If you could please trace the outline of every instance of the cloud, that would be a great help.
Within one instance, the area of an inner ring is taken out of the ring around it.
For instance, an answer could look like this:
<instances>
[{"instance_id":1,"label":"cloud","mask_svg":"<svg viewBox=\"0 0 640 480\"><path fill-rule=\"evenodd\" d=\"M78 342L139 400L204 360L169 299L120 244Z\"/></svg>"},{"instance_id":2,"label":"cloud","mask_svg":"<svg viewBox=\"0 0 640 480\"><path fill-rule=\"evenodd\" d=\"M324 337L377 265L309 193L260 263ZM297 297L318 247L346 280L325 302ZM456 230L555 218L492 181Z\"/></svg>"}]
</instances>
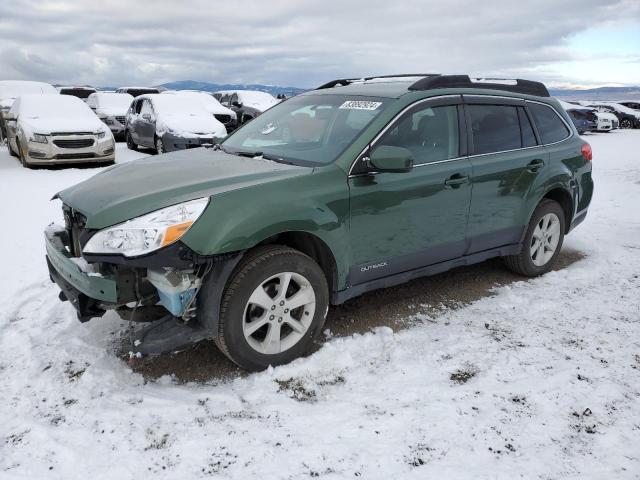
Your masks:
<instances>
[{"instance_id":1,"label":"cloud","mask_svg":"<svg viewBox=\"0 0 640 480\"><path fill-rule=\"evenodd\" d=\"M0 78L32 79L60 83L107 85L138 84L156 84L179 79L194 79L208 81L282 84L308 87L338 77L405 72L442 72L518 76L546 79L555 74L553 65L567 65L580 59L568 46L571 36L598 25L617 25L640 17L640 3L635 0L542 0L533 2L454 0L449 2L408 0L401 2L373 0L343 0L339 2L311 2L300 0L213 2L201 0L178 2L161 0L132 2L123 0L112 0L108 2L13 0L0 4ZM579 83L590 79L572 78L570 72L564 72L562 80ZM611 83L634 83L640 79L610 78Z\"/></svg>"}]
</instances>

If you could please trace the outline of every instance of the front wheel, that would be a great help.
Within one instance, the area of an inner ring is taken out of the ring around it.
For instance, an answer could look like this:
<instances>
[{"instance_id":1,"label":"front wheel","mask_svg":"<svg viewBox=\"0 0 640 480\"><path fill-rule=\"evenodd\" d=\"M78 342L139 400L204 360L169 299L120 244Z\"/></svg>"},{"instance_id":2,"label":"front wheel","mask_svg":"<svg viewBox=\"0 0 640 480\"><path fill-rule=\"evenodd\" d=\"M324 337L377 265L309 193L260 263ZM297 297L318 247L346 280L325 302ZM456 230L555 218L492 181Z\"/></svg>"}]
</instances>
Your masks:
<instances>
[{"instance_id":1,"label":"front wheel","mask_svg":"<svg viewBox=\"0 0 640 480\"><path fill-rule=\"evenodd\" d=\"M128 149L135 151L139 148L138 147L134 141L129 130L126 130L125 134L125 138L126 144Z\"/></svg>"},{"instance_id":2,"label":"front wheel","mask_svg":"<svg viewBox=\"0 0 640 480\"><path fill-rule=\"evenodd\" d=\"M163 142L161 137L156 137L155 142L156 153L159 154L165 153L165 150Z\"/></svg>"},{"instance_id":3,"label":"front wheel","mask_svg":"<svg viewBox=\"0 0 640 480\"><path fill-rule=\"evenodd\" d=\"M22 166L25 168L31 168L31 165L24 154L23 150L20 144L19 140L16 139L16 144L18 151L18 157L20 161Z\"/></svg>"},{"instance_id":4,"label":"front wheel","mask_svg":"<svg viewBox=\"0 0 640 480\"><path fill-rule=\"evenodd\" d=\"M565 214L561 205L552 200L544 199L535 210L530 221L523 243L522 251L517 255L504 257L505 263L509 269L519 274L531 277L541 275L551 270L560 251L563 243L565 228Z\"/></svg>"},{"instance_id":5,"label":"front wheel","mask_svg":"<svg viewBox=\"0 0 640 480\"><path fill-rule=\"evenodd\" d=\"M315 338L323 327L328 308L329 298L327 282L322 270L314 260L299 251L280 246L269 246L259 248L249 254L236 269L223 295L220 311L219 331L216 343L225 355L242 368L254 371L263 370L269 366L287 363L299 357L309 350Z\"/></svg>"},{"instance_id":6,"label":"front wheel","mask_svg":"<svg viewBox=\"0 0 640 480\"><path fill-rule=\"evenodd\" d=\"M628 119L623 119L620 123L620 128L625 129L629 129L633 128L633 123Z\"/></svg>"},{"instance_id":7,"label":"front wheel","mask_svg":"<svg viewBox=\"0 0 640 480\"><path fill-rule=\"evenodd\" d=\"M10 155L17 158L18 157L19 157L17 153L12 150L11 144L8 138L6 139L7 145L7 147Z\"/></svg>"}]
</instances>

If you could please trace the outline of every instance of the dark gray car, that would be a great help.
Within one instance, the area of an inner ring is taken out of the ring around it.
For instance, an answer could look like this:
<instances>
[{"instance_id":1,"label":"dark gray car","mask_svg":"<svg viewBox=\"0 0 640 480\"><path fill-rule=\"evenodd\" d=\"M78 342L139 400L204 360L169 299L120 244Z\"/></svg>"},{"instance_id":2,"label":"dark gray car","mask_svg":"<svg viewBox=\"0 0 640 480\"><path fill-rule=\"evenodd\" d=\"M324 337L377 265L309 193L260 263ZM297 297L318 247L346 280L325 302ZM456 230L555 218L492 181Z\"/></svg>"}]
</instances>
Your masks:
<instances>
[{"instance_id":1,"label":"dark gray car","mask_svg":"<svg viewBox=\"0 0 640 480\"><path fill-rule=\"evenodd\" d=\"M148 94L135 98L128 111L126 117L125 138L129 149L135 150L139 146L153 148L159 153L198 147L204 144L211 144L227 135L226 127L202 107L201 103L191 98L174 95Z\"/></svg>"}]
</instances>

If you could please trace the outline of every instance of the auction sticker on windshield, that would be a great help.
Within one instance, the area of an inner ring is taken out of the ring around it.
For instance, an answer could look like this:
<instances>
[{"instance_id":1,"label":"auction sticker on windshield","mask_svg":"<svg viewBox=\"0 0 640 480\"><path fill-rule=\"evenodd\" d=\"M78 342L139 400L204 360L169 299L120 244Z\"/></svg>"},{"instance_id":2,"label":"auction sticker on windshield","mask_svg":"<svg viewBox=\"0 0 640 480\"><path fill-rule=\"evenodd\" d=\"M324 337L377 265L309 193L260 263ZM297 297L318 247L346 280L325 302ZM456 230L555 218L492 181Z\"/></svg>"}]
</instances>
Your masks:
<instances>
[{"instance_id":1,"label":"auction sticker on windshield","mask_svg":"<svg viewBox=\"0 0 640 480\"><path fill-rule=\"evenodd\" d=\"M346 101L338 108L343 109L348 109L369 110L376 110L383 102L366 101L358 100L353 100L351 101Z\"/></svg>"}]
</instances>

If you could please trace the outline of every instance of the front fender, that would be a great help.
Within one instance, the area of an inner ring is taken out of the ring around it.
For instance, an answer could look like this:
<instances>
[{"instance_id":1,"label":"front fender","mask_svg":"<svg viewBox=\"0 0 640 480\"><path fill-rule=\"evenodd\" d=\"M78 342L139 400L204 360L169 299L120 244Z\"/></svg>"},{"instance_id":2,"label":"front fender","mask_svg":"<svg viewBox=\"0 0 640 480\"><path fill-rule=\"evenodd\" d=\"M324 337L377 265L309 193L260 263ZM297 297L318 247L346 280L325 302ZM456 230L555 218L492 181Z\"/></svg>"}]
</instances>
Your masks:
<instances>
[{"instance_id":1,"label":"front fender","mask_svg":"<svg viewBox=\"0 0 640 480\"><path fill-rule=\"evenodd\" d=\"M235 252L250 249L268 238L287 232L304 232L314 235L323 241L333 253L338 271L338 286L344 285L350 257L347 226L348 214L348 189L345 172L332 165L315 170L312 174L278 180L229 191L212 197L211 203L203 215L181 240L200 255L210 255Z\"/></svg>"}]
</instances>

